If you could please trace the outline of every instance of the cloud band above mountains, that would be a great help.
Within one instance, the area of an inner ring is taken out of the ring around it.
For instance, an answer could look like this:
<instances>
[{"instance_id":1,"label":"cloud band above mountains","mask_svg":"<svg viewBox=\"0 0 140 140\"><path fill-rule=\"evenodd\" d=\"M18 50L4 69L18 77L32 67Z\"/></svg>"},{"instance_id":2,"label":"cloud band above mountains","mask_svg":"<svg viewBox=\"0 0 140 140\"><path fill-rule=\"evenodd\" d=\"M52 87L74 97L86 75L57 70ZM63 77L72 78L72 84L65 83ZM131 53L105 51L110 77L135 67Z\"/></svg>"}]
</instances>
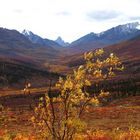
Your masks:
<instances>
[{"instance_id":1,"label":"cloud band above mountains","mask_svg":"<svg viewBox=\"0 0 140 140\"><path fill-rule=\"evenodd\" d=\"M100 11L93 11L86 14L88 15L86 15L89 20L92 20L101 21L113 19L119 17L122 13L121 12L113 11L102 10Z\"/></svg>"}]
</instances>

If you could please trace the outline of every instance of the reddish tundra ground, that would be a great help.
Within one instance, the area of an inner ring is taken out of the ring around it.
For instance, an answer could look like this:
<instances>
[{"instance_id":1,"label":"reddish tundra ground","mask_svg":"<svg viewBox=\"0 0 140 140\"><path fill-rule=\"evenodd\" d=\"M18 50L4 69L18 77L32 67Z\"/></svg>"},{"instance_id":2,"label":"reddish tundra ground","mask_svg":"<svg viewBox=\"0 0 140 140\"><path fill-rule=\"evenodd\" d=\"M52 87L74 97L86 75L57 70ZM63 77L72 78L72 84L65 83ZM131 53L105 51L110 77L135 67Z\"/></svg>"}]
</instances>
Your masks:
<instances>
[{"instance_id":1,"label":"reddish tundra ground","mask_svg":"<svg viewBox=\"0 0 140 140\"><path fill-rule=\"evenodd\" d=\"M139 135L140 133L140 96L136 96L134 97L130 97L114 101L107 106L103 107L90 107L88 112L83 116L83 118L87 123L87 127L84 133L88 130L92 130L90 131L94 132L98 130L102 130L110 135L111 135L115 132L116 133L127 132L131 129L136 130L134 131L139 131ZM32 98L36 96L29 96L10 99L10 95L4 102L6 107L4 109L2 105L0 108L0 138L6 134L10 135L10 137L13 137L19 133L23 135L29 135L37 137L38 133L38 129L33 127L32 123L31 123L30 119L33 115L32 104L33 99L36 100L35 98ZM103 140L110 140L108 139L100 139ZM140 136L139 139L137 140L140 140ZM79 139L81 138L76 138Z\"/></svg>"}]
</instances>

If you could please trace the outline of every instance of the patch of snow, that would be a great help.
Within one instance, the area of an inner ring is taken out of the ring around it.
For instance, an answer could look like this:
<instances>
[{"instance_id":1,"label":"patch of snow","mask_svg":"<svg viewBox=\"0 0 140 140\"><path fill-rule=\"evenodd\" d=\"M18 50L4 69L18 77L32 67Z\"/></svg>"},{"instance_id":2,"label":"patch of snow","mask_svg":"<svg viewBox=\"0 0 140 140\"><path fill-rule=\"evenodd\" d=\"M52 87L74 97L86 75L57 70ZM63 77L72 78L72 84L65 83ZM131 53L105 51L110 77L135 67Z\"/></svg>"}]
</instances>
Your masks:
<instances>
[{"instance_id":1,"label":"patch of snow","mask_svg":"<svg viewBox=\"0 0 140 140\"><path fill-rule=\"evenodd\" d=\"M27 30L23 30L22 34L26 35L30 35L31 33L31 31Z\"/></svg>"}]
</instances>

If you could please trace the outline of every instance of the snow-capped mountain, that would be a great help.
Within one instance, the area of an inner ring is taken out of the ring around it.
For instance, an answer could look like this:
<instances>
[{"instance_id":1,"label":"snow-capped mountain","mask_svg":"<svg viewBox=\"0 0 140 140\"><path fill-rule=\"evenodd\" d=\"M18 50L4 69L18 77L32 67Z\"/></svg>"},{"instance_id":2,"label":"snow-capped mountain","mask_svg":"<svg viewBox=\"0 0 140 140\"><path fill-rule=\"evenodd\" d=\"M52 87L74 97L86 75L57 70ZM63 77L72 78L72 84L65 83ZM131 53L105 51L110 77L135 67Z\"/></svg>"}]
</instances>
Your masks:
<instances>
[{"instance_id":1,"label":"snow-capped mountain","mask_svg":"<svg viewBox=\"0 0 140 140\"><path fill-rule=\"evenodd\" d=\"M66 47L70 44L67 42L65 42L60 36L54 41L56 42L60 45L64 47Z\"/></svg>"},{"instance_id":2,"label":"snow-capped mountain","mask_svg":"<svg viewBox=\"0 0 140 140\"><path fill-rule=\"evenodd\" d=\"M45 39L37 35L32 32L27 30L23 30L22 33L24 36L28 38L31 42L45 46L56 47L60 47L60 45L54 41L53 40Z\"/></svg>"},{"instance_id":3,"label":"snow-capped mountain","mask_svg":"<svg viewBox=\"0 0 140 140\"><path fill-rule=\"evenodd\" d=\"M115 28L117 32L119 30L121 32L128 33L133 32L138 29L136 28L140 25L139 22L135 22L133 23L129 23L122 25L120 25L116 27Z\"/></svg>"},{"instance_id":4,"label":"snow-capped mountain","mask_svg":"<svg viewBox=\"0 0 140 140\"><path fill-rule=\"evenodd\" d=\"M3 57L10 60L10 59L13 60L13 59L18 61L22 61L27 63L28 61L37 63L42 59L46 60L49 55L49 58L55 58L55 57L57 54L58 53L54 48L41 45L36 43L36 44L31 42L29 39L19 32L15 30L6 29L4 28L0 28L0 58Z\"/></svg>"},{"instance_id":5,"label":"snow-capped mountain","mask_svg":"<svg viewBox=\"0 0 140 140\"><path fill-rule=\"evenodd\" d=\"M47 39L43 39L43 38L31 32L32 31L25 30L21 33L23 34L31 41L34 43L35 43L39 44L53 47L58 49L62 47L66 47L66 45L68 49L71 48L68 51L72 50L72 52L76 53L88 51L97 48L106 47L106 46L122 42L133 38L139 35L140 35L140 24L137 22L132 22L134 23L129 23L121 25L119 25L115 27L109 29L105 31L98 33L96 33L92 32L82 37L75 41L70 44L66 42L60 37L58 37L55 41Z\"/></svg>"},{"instance_id":6,"label":"snow-capped mountain","mask_svg":"<svg viewBox=\"0 0 140 140\"><path fill-rule=\"evenodd\" d=\"M99 33L94 33L92 32L88 34L73 42L72 43L70 46L70 48L75 49L79 52L80 51L87 51L96 48L103 47L114 44L131 39L139 35L140 35L140 28L139 30L140 24L137 22L132 22L134 23L129 23L121 25L119 25L115 27L109 29L103 32Z\"/></svg>"}]
</instances>

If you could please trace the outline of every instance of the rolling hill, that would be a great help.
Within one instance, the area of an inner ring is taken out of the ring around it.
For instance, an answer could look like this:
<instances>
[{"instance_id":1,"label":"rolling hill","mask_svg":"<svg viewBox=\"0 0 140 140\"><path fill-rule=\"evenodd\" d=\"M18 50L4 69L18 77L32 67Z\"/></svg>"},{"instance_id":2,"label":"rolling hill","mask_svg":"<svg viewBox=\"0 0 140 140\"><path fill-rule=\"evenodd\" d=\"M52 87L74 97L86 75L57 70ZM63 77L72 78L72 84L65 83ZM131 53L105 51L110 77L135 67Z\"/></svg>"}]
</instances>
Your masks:
<instances>
[{"instance_id":1,"label":"rolling hill","mask_svg":"<svg viewBox=\"0 0 140 140\"><path fill-rule=\"evenodd\" d=\"M41 79L44 81L43 79L48 79L52 76L53 78L53 75L58 78L58 75L52 73L52 74L45 68L44 67L44 63L52 61L58 57L59 53L53 48L49 46L45 46L33 43L23 35L17 31L15 30L9 30L4 28L0 28L0 75L0 79L2 86L7 80L10 85L11 85L11 83L15 84L16 83L22 83L22 86L26 79L33 82L34 83L42 83L38 81Z\"/></svg>"},{"instance_id":2,"label":"rolling hill","mask_svg":"<svg viewBox=\"0 0 140 140\"><path fill-rule=\"evenodd\" d=\"M56 81L59 77L59 74L51 72L49 72L46 70L30 64L31 65L27 65L26 63L14 61L10 61L0 60L0 89L3 88L7 87L14 88L24 88L25 84L25 83L29 82L32 83L32 87L38 87L45 86L49 86L50 82L50 80Z\"/></svg>"},{"instance_id":3,"label":"rolling hill","mask_svg":"<svg viewBox=\"0 0 140 140\"><path fill-rule=\"evenodd\" d=\"M55 49L50 46L45 46L38 44L33 43L22 34L15 30L10 30L2 28L0 28L0 57L5 57L7 59L13 59L25 61L30 62L41 63L39 62L49 61L56 58L59 54L59 52L55 50Z\"/></svg>"},{"instance_id":4,"label":"rolling hill","mask_svg":"<svg viewBox=\"0 0 140 140\"><path fill-rule=\"evenodd\" d=\"M140 36L138 36L134 38L117 44L106 47L104 49L107 54L112 52L118 56L121 60L125 66L125 71L122 73L129 75L129 76L133 74L138 75L136 74L140 75L140 54L139 56L140 50ZM70 69L76 68L78 66L84 64L83 53L78 53L80 54L74 54L68 57L69 56L62 57L61 60L62 65L68 66L67 67L67 68L70 72ZM92 49L93 52L96 49Z\"/></svg>"}]
</instances>

